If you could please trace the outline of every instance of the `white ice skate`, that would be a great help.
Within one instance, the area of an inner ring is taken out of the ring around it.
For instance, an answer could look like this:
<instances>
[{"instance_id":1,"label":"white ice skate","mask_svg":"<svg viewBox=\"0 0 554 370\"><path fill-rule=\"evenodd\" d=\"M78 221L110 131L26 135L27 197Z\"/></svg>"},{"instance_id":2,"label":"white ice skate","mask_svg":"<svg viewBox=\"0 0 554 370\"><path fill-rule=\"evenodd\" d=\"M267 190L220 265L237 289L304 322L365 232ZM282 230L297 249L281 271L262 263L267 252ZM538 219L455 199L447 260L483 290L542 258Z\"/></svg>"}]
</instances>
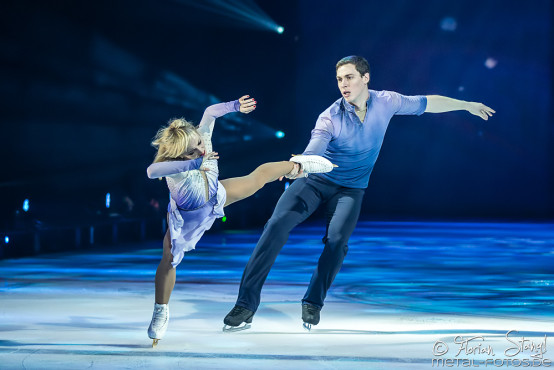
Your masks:
<instances>
[{"instance_id":1,"label":"white ice skate","mask_svg":"<svg viewBox=\"0 0 554 370\"><path fill-rule=\"evenodd\" d=\"M323 173L332 171L334 167L339 167L332 163L327 159L318 155L298 155L291 157L290 161L300 164L304 173L304 174L315 173Z\"/></svg>"},{"instance_id":2,"label":"white ice skate","mask_svg":"<svg viewBox=\"0 0 554 370\"><path fill-rule=\"evenodd\" d=\"M155 347L160 339L162 339L167 329L169 318L169 309L167 304L159 304L155 303L155 305L152 320L148 329L148 334L149 338L153 339L152 347Z\"/></svg>"}]
</instances>

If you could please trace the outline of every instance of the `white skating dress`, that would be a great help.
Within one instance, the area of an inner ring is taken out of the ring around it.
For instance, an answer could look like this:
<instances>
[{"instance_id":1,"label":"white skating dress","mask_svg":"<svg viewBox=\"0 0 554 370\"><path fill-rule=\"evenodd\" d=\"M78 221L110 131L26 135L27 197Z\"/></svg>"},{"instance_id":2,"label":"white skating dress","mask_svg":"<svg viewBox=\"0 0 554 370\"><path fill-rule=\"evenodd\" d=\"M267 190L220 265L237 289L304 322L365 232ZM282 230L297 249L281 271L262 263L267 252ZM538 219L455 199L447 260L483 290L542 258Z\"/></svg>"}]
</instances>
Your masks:
<instances>
[{"instance_id":1,"label":"white skating dress","mask_svg":"<svg viewBox=\"0 0 554 370\"><path fill-rule=\"evenodd\" d=\"M184 257L184 253L193 249L206 230L210 229L216 219L224 216L223 208L226 200L226 194L225 189L218 180L218 169L217 160L203 160L202 157L194 160L173 161L154 163L148 167L147 171L149 178L156 178L165 177L170 193L170 202L168 206L168 225L170 230L173 260L172 264L175 268ZM204 142L206 153L213 152L211 138L216 118L220 117L228 113L239 111L240 105L238 101L216 104L207 108L198 127L198 131ZM200 171L199 167L207 167L210 171ZM206 183L208 189L206 193Z\"/></svg>"}]
</instances>

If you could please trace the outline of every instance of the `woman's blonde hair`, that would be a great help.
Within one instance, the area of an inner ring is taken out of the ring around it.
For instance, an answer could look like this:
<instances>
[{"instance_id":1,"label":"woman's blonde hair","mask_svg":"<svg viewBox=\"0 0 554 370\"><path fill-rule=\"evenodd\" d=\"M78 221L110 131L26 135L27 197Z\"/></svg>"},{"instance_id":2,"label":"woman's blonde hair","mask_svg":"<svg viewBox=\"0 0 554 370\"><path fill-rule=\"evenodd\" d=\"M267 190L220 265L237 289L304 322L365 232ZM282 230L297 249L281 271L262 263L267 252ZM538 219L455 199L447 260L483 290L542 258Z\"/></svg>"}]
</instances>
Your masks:
<instances>
[{"instance_id":1,"label":"woman's blonde hair","mask_svg":"<svg viewBox=\"0 0 554 370\"><path fill-rule=\"evenodd\" d=\"M181 157L185 152L189 145L190 140L198 133L194 125L183 118L170 119L167 126L159 129L151 144L157 151L154 161L154 163L172 160L182 159Z\"/></svg>"}]
</instances>

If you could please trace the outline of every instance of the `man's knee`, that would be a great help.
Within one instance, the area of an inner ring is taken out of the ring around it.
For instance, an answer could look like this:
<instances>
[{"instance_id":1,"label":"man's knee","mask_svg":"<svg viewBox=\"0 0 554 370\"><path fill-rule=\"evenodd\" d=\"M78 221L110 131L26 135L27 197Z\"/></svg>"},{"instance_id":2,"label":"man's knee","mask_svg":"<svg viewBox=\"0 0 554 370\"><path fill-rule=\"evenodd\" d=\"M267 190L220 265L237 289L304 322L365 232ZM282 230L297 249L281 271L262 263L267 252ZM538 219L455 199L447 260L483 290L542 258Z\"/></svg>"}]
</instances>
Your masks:
<instances>
[{"instance_id":1,"label":"man's knee","mask_svg":"<svg viewBox=\"0 0 554 370\"><path fill-rule=\"evenodd\" d=\"M285 213L283 214L273 214L264 227L264 231L273 234L277 234L284 233L288 234L295 225L290 226L290 216Z\"/></svg>"},{"instance_id":2,"label":"man's knee","mask_svg":"<svg viewBox=\"0 0 554 370\"><path fill-rule=\"evenodd\" d=\"M335 234L337 235L331 235L326 238L323 240L327 248L328 248L334 253L338 253L343 255L345 257L348 251L348 239L343 236L339 234Z\"/></svg>"},{"instance_id":3,"label":"man's knee","mask_svg":"<svg viewBox=\"0 0 554 370\"><path fill-rule=\"evenodd\" d=\"M262 245L264 250L269 247L273 249L276 245L281 245L281 248L285 244L288 239L290 232L292 228L286 225L286 221L279 217L272 216L265 225L258 245Z\"/></svg>"}]
</instances>

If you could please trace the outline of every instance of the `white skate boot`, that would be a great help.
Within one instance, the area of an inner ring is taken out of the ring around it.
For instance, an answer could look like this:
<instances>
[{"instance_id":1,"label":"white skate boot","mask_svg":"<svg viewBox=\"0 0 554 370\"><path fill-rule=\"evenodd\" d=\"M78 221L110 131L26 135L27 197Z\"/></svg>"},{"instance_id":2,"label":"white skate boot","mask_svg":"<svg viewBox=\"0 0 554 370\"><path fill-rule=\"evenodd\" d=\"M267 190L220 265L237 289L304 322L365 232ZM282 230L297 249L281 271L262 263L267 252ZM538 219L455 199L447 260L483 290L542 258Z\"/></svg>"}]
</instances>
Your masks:
<instances>
[{"instance_id":1,"label":"white skate boot","mask_svg":"<svg viewBox=\"0 0 554 370\"><path fill-rule=\"evenodd\" d=\"M167 304L159 304L155 303L155 305L152 320L148 329L148 334L149 338L153 339L152 347L155 347L160 339L162 339L167 329L169 318L169 309Z\"/></svg>"},{"instance_id":2,"label":"white skate boot","mask_svg":"<svg viewBox=\"0 0 554 370\"><path fill-rule=\"evenodd\" d=\"M290 161L301 164L302 169L304 174L315 173L323 173L332 171L334 167L339 167L333 164L327 159L318 155L298 155L291 157Z\"/></svg>"}]
</instances>

